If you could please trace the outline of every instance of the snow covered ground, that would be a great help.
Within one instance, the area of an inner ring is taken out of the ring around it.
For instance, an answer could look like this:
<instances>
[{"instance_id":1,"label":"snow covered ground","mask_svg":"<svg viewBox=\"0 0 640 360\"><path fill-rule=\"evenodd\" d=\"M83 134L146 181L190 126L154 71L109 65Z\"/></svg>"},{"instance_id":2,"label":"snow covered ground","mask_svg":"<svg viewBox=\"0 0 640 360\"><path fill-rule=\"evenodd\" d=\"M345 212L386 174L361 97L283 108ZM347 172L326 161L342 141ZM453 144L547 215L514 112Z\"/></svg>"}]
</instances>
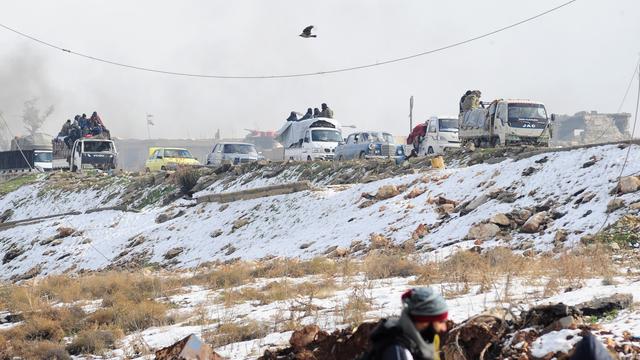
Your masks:
<instances>
[{"instance_id":1,"label":"snow covered ground","mask_svg":"<svg viewBox=\"0 0 640 360\"><path fill-rule=\"evenodd\" d=\"M183 321L175 325L151 328L128 336L123 340L121 349L110 355L119 358L120 353L129 354L133 343L144 343L153 349L168 346L192 333L201 336L208 331L216 328L218 323L231 321L240 324L255 320L269 324L275 330L262 338L230 344L215 349L218 353L231 359L252 359L262 355L266 349L287 346L291 331L276 331L282 319L296 318L300 324L316 324L327 331L346 326L341 310L354 295L354 288L365 289L359 296L365 296L371 303L371 309L365 312L365 321L375 321L382 317L397 316L401 307L400 296L406 289L416 286L414 277L385 279L372 281L357 276L349 279L338 279L338 283L345 282L348 286L323 299L314 299L313 303L319 310L313 314L291 311L294 301L288 300L262 304L256 301L244 302L226 307L219 299L223 290L211 291L196 287L185 288L184 293L170 297L168 301L176 306L175 311L187 315ZM616 279L617 285L604 285L602 279L588 280L582 288L549 297L542 296L542 287L518 280L509 285L510 298L508 303L504 302L504 283L497 284L492 290L481 294L474 286L469 293L448 299L449 311L452 320L460 322L472 316L503 306L516 306L523 311L534 305L561 302L568 305L573 305L599 297L622 293L632 294L636 300L640 298L640 283L635 279L621 277ZM601 330L595 334L603 341L609 338L619 343L625 343L625 332L634 337L640 337L640 312L637 308L622 311L613 319L601 320ZM575 336L580 331L567 329L548 333L532 343L531 352L541 357L550 352L569 351L580 338ZM214 321L207 325L190 325L191 320L200 316L203 310ZM255 283L243 287L252 286L258 288L271 281L282 281L283 279L257 279ZM317 277L306 277L292 281L319 281ZM234 291L240 288L232 288L225 291ZM439 291L443 291L442 287L436 286ZM640 344L636 339L635 346Z\"/></svg>"},{"instance_id":2,"label":"snow covered ground","mask_svg":"<svg viewBox=\"0 0 640 360\"><path fill-rule=\"evenodd\" d=\"M494 214L539 206L550 200L554 201L554 211L562 216L548 224L544 232L532 234L514 232L501 240L486 241L482 246L504 245L517 249L551 250L556 230L566 230L568 236L564 246L571 247L587 234L595 233L606 219L607 224L613 223L629 210L622 208L605 217L605 212L627 151L613 145L563 152L553 152L517 161L509 159L496 164L481 164L467 167L428 171L361 184L336 187L324 186L317 190L236 202L223 205L215 203L197 204L182 200L167 207L151 206L139 212L104 211L51 219L43 222L0 230L0 255L15 250L20 255L0 265L0 277L6 279L38 267L41 275L81 269L101 269L116 261L138 258L147 263L169 264L179 267L194 267L207 260L256 259L271 255L307 258L322 255L332 246L349 247L355 240L368 243L371 234L381 234L399 244L409 239L421 223L430 228L430 233L415 244L425 257L442 258L454 250L473 246L473 239L467 240L466 236L472 226L487 220ZM117 182L97 189L91 188L79 192L65 191L41 192L47 184L40 182L23 187L0 198L0 213L11 208L14 212L11 220L24 219L70 211L117 205L126 186ZM490 193L510 193L513 203L491 199L465 216L455 213L444 219L439 218L438 205L429 200L439 196L462 203ZM193 196L223 191L232 191L297 180L296 175L286 172L272 178L247 180L247 176L241 176L231 183L218 182ZM375 194L382 185L407 186L407 190L399 195L362 208L363 193ZM640 147L634 145L623 175L640 174ZM69 227L78 231L72 235L52 241L58 227ZM619 197L628 204L640 201L640 191ZM155 221L162 212L178 216L160 224ZM414 189L427 190L416 198L404 198ZM593 166L583 165L595 159Z\"/></svg>"}]
</instances>

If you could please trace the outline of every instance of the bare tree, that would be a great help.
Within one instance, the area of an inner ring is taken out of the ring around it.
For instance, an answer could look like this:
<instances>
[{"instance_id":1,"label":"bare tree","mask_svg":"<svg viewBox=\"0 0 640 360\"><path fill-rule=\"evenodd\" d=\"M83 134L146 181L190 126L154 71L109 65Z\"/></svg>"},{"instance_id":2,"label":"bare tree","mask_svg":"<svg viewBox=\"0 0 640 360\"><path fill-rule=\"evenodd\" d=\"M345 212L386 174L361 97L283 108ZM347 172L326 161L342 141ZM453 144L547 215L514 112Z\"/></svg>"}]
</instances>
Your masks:
<instances>
[{"instance_id":1,"label":"bare tree","mask_svg":"<svg viewBox=\"0 0 640 360\"><path fill-rule=\"evenodd\" d=\"M53 105L49 106L41 115L39 107L37 106L38 98L34 98L30 100L24 102L23 113L22 117L25 128L32 136L36 134L48 117L53 113L54 109Z\"/></svg>"}]
</instances>

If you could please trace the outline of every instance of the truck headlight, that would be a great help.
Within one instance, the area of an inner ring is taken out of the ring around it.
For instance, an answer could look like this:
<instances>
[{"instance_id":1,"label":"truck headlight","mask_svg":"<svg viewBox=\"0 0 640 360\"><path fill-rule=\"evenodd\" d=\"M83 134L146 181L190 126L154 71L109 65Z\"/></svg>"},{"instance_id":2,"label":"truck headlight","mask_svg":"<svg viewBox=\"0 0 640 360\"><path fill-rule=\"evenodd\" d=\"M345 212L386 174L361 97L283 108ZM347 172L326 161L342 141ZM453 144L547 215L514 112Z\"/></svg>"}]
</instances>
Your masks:
<instances>
[{"instance_id":1,"label":"truck headlight","mask_svg":"<svg viewBox=\"0 0 640 360\"><path fill-rule=\"evenodd\" d=\"M370 150L374 150L375 149L375 145L372 143L371 144L370 143L368 147Z\"/></svg>"}]
</instances>

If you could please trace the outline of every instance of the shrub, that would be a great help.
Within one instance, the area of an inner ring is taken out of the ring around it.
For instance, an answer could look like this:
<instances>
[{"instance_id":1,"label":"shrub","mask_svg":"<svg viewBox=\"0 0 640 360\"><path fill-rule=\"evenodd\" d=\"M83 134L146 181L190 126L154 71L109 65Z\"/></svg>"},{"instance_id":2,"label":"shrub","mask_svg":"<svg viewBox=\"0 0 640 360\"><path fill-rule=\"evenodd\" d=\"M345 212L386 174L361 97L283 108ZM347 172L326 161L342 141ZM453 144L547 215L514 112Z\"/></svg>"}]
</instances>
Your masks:
<instances>
[{"instance_id":1,"label":"shrub","mask_svg":"<svg viewBox=\"0 0 640 360\"><path fill-rule=\"evenodd\" d=\"M79 333L67 347L67 351L72 355L91 354L101 354L105 350L114 348L117 340L123 336L122 332L119 330L111 331L113 330L86 330Z\"/></svg>"},{"instance_id":2,"label":"shrub","mask_svg":"<svg viewBox=\"0 0 640 360\"><path fill-rule=\"evenodd\" d=\"M219 347L233 343L252 340L262 338L269 334L270 332L269 326L265 323L254 320L243 320L242 324L240 324L230 321L220 323L216 329L209 331L203 332L203 339L214 347Z\"/></svg>"},{"instance_id":3,"label":"shrub","mask_svg":"<svg viewBox=\"0 0 640 360\"><path fill-rule=\"evenodd\" d=\"M32 318L28 319L23 327L24 335L24 340L37 341L47 340L56 342L61 340L64 336L64 332L59 323L53 320L39 316L33 316Z\"/></svg>"},{"instance_id":4,"label":"shrub","mask_svg":"<svg viewBox=\"0 0 640 360\"><path fill-rule=\"evenodd\" d=\"M36 359L57 360L72 360L68 353L65 349L63 345L57 343L46 341L37 342L26 347L24 351L24 358Z\"/></svg>"},{"instance_id":5,"label":"shrub","mask_svg":"<svg viewBox=\"0 0 640 360\"><path fill-rule=\"evenodd\" d=\"M364 259L363 266L363 270L369 279L379 279L391 277L406 277L418 274L420 267L418 263L400 254L392 254L372 253Z\"/></svg>"},{"instance_id":6,"label":"shrub","mask_svg":"<svg viewBox=\"0 0 640 360\"><path fill-rule=\"evenodd\" d=\"M180 190L183 194L187 194L194 188L198 181L200 174L197 169L189 167L181 167L176 171L174 175L176 183L179 186Z\"/></svg>"}]
</instances>

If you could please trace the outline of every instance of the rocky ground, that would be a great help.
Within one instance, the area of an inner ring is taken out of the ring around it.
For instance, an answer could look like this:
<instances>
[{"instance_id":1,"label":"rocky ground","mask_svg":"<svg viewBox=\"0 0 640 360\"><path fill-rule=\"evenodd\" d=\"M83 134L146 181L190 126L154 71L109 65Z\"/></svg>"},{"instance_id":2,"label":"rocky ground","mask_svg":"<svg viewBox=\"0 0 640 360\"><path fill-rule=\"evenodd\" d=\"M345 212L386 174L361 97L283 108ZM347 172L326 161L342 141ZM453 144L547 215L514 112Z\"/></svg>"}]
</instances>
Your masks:
<instances>
[{"instance_id":1,"label":"rocky ground","mask_svg":"<svg viewBox=\"0 0 640 360\"><path fill-rule=\"evenodd\" d=\"M457 151L446 156L447 169L432 169L428 158L412 159L401 166L389 162L301 163L268 163L164 173L82 174L59 173L22 177L0 184L0 277L6 282L0 292L0 310L6 309L0 325L0 340L20 336L22 340L0 350L2 356L42 338L29 336L34 317L60 323L60 309L74 309L78 323L73 328L63 321L59 331L47 332L47 346L75 357L126 358L152 358L155 351L194 333L227 358L322 358L332 343L358 343L351 349L363 349L370 325L354 326L398 313L400 292L413 285L435 285L450 301L453 322L471 326L457 329L461 338L487 338L476 330L490 328L493 346L471 342L462 346L467 358L474 358L479 347L494 358L535 359L562 358L586 330L594 332L623 359L637 356L640 318L634 301L639 295L637 259L640 223L640 146L606 145L559 151L519 148ZM143 291L146 309L134 307L142 299L128 290L110 290L123 296L105 295L104 289L120 289L128 274L143 274L139 284L160 284ZM585 302L624 293L623 301L607 311L585 312ZM108 331L113 340L91 351L75 345L98 331ZM310 187L273 196L259 189L308 180ZM535 306L561 303L576 307L542 309L541 319L528 321ZM203 201L209 194L234 193L239 200L222 203ZM150 320L132 324L114 313L135 311ZM293 331L304 328L309 342L288 344ZM281 258L302 259L305 267L289 264L279 271ZM16 307L16 299L34 306L28 309ZM509 314L496 312L496 308L510 308ZM71 286L67 278L86 285Z\"/></svg>"}]
</instances>

